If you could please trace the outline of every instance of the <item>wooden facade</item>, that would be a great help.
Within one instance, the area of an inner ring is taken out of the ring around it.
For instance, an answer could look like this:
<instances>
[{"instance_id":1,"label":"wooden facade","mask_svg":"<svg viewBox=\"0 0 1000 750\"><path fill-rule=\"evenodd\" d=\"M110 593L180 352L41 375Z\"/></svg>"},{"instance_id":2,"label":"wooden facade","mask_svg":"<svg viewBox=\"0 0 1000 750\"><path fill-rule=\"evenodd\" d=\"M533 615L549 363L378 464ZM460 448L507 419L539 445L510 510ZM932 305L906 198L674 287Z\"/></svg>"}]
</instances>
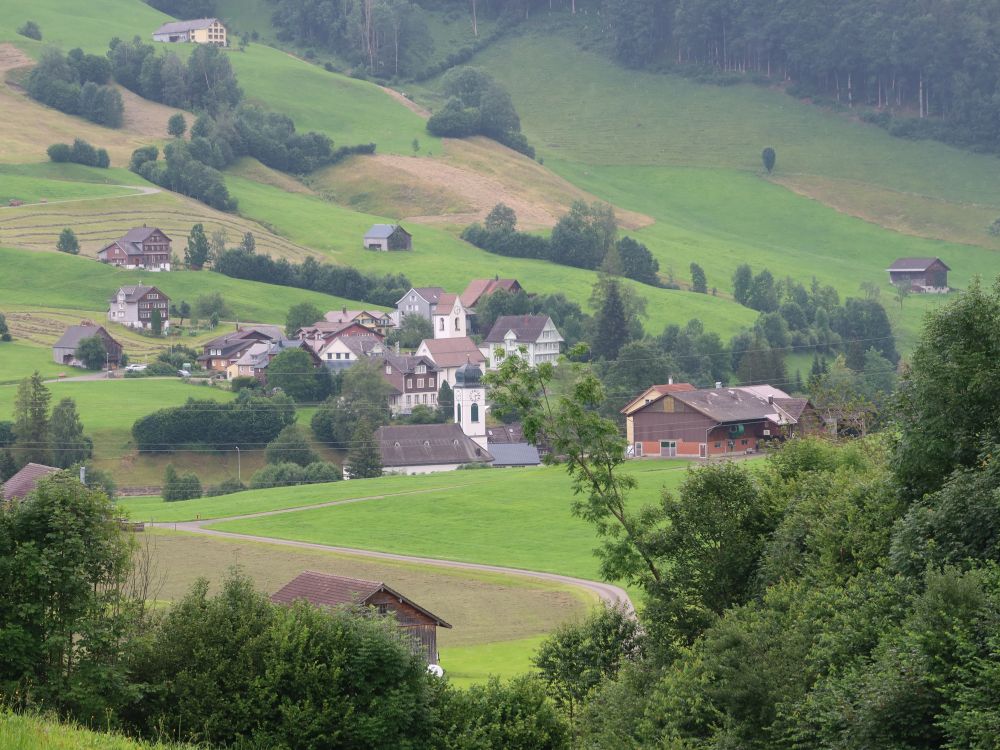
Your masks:
<instances>
[{"instance_id":1,"label":"wooden facade","mask_svg":"<svg viewBox=\"0 0 1000 750\"><path fill-rule=\"evenodd\" d=\"M901 258L896 261L887 269L891 283L896 286L902 286L917 292L945 292L949 290L947 276L950 269L940 258Z\"/></svg>"}]
</instances>

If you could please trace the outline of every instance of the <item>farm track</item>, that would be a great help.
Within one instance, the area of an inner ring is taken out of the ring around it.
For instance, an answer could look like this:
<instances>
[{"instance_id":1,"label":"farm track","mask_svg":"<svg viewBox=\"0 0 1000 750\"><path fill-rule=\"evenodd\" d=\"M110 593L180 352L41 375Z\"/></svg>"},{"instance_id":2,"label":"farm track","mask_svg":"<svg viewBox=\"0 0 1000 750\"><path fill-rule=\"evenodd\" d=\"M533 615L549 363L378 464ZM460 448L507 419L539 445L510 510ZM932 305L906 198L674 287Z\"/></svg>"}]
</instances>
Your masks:
<instances>
[{"instance_id":1,"label":"farm track","mask_svg":"<svg viewBox=\"0 0 1000 750\"><path fill-rule=\"evenodd\" d=\"M450 569L493 573L547 581L581 588L595 595L608 606L624 606L628 612L634 613L634 606L626 591L620 587L612 584L552 573L493 565L408 555L345 547L217 530L205 526L231 521L251 519L379 499L400 494L418 494L432 490L421 490L413 492L397 493L351 498L271 511L195 521L148 523L151 527L243 541L260 542L290 547L325 551L383 560L410 563Z\"/></svg>"}]
</instances>

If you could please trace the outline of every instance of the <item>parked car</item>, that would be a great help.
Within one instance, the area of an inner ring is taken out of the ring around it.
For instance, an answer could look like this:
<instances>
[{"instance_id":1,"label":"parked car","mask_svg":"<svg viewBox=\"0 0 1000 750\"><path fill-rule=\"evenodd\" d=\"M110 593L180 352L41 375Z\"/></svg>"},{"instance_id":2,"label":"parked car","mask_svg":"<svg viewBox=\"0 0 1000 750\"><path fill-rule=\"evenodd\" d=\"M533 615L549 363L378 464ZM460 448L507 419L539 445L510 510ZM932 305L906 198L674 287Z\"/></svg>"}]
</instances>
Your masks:
<instances>
[{"instance_id":1,"label":"parked car","mask_svg":"<svg viewBox=\"0 0 1000 750\"><path fill-rule=\"evenodd\" d=\"M128 372L141 372L147 369L147 364L128 364L125 369Z\"/></svg>"},{"instance_id":2,"label":"parked car","mask_svg":"<svg viewBox=\"0 0 1000 750\"><path fill-rule=\"evenodd\" d=\"M191 377L191 373L189 370L183 369L178 369L177 373L179 377L186 378Z\"/></svg>"}]
</instances>

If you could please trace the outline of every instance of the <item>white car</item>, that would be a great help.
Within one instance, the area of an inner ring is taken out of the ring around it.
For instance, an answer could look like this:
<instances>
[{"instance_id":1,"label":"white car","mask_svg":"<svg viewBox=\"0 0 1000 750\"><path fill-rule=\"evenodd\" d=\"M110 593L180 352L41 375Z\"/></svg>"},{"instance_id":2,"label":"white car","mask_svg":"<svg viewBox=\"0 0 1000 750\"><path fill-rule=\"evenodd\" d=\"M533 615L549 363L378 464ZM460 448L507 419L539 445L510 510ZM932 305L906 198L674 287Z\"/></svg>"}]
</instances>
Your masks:
<instances>
[{"instance_id":1,"label":"white car","mask_svg":"<svg viewBox=\"0 0 1000 750\"><path fill-rule=\"evenodd\" d=\"M125 369L128 372L141 372L147 369L147 364L128 364Z\"/></svg>"},{"instance_id":2,"label":"white car","mask_svg":"<svg viewBox=\"0 0 1000 750\"><path fill-rule=\"evenodd\" d=\"M187 378L191 377L191 373L189 370L183 369L179 369L177 372L178 377Z\"/></svg>"}]
</instances>

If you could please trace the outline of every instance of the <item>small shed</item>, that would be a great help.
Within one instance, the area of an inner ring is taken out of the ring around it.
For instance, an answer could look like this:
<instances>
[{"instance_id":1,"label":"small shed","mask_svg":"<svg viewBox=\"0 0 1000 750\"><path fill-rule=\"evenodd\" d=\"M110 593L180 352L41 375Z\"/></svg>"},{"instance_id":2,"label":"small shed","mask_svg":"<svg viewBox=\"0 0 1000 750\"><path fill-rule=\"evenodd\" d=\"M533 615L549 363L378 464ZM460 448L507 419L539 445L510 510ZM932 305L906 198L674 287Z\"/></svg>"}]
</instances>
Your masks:
<instances>
[{"instance_id":1,"label":"small shed","mask_svg":"<svg viewBox=\"0 0 1000 750\"><path fill-rule=\"evenodd\" d=\"M364 236L364 248L383 251L403 251L412 250L412 235L405 230L400 224L374 224Z\"/></svg>"},{"instance_id":2,"label":"small shed","mask_svg":"<svg viewBox=\"0 0 1000 750\"><path fill-rule=\"evenodd\" d=\"M425 658L428 664L437 664L439 660L436 643L436 627L453 628L450 624L381 582L358 579L312 571L304 571L270 597L271 601L280 604L290 605L299 599L321 607L333 607L353 604L372 608L379 614L394 613L400 629L409 639L410 645L414 653Z\"/></svg>"},{"instance_id":3,"label":"small shed","mask_svg":"<svg viewBox=\"0 0 1000 750\"><path fill-rule=\"evenodd\" d=\"M951 269L939 258L899 258L887 269L891 284L898 286L909 287L912 291L926 293L945 293L949 291L947 275Z\"/></svg>"}]
</instances>

